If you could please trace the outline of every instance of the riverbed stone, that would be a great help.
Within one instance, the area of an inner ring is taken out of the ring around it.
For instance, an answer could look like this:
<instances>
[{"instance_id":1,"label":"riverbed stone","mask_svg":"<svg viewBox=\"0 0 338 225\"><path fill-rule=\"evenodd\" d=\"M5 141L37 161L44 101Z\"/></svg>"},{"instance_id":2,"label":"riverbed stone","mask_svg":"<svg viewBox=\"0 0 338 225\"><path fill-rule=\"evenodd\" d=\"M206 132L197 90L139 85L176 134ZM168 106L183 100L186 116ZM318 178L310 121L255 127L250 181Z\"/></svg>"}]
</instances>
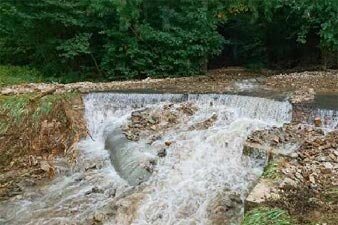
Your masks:
<instances>
[{"instance_id":1,"label":"riverbed stone","mask_svg":"<svg viewBox=\"0 0 338 225\"><path fill-rule=\"evenodd\" d=\"M245 200L244 207L245 211L249 211L254 208L265 203L268 199L275 198L273 199L279 198L275 185L271 180L261 178L259 181L250 193Z\"/></svg>"},{"instance_id":2,"label":"riverbed stone","mask_svg":"<svg viewBox=\"0 0 338 225\"><path fill-rule=\"evenodd\" d=\"M216 195L209 206L208 209L209 218L214 225L233 224L239 224L241 219L243 202L239 193L232 191L228 190L224 190Z\"/></svg>"},{"instance_id":3,"label":"riverbed stone","mask_svg":"<svg viewBox=\"0 0 338 225\"><path fill-rule=\"evenodd\" d=\"M167 154L167 152L165 148L163 148L159 150L157 154L160 158L161 156L161 158L166 156Z\"/></svg>"}]
</instances>

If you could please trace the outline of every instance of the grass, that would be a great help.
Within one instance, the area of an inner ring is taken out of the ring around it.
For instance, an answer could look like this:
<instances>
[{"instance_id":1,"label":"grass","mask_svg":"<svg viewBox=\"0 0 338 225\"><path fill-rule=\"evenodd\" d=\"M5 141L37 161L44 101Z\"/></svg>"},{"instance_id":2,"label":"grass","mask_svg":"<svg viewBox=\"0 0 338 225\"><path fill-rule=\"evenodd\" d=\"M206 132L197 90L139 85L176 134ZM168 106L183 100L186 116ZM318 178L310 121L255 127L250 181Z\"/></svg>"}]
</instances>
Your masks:
<instances>
[{"instance_id":1,"label":"grass","mask_svg":"<svg viewBox=\"0 0 338 225\"><path fill-rule=\"evenodd\" d=\"M0 65L0 86L13 85L27 83L36 83L43 82L44 80L42 74L38 71L34 69L27 67L14 66Z\"/></svg>"},{"instance_id":2,"label":"grass","mask_svg":"<svg viewBox=\"0 0 338 225\"><path fill-rule=\"evenodd\" d=\"M281 175L279 169L279 162L274 161L270 161L267 166L264 169L264 173L263 171L262 177L265 178L273 180L277 180L281 178Z\"/></svg>"},{"instance_id":3,"label":"grass","mask_svg":"<svg viewBox=\"0 0 338 225\"><path fill-rule=\"evenodd\" d=\"M241 224L242 225L293 225L295 224L288 213L287 212L283 210L278 208L273 208L261 207L253 210L245 214L245 216Z\"/></svg>"},{"instance_id":4,"label":"grass","mask_svg":"<svg viewBox=\"0 0 338 225\"><path fill-rule=\"evenodd\" d=\"M44 74L38 70L27 66L0 65L0 87L20 84L35 83L51 83L55 82L60 83L70 83L82 81L103 82L107 81L106 79L98 77L93 74L79 73L70 72L65 74Z\"/></svg>"},{"instance_id":5,"label":"grass","mask_svg":"<svg viewBox=\"0 0 338 225\"><path fill-rule=\"evenodd\" d=\"M70 141L76 137L72 136L78 131L69 129L69 121L65 110L70 106L72 100L79 97L79 93L65 93L63 94L58 94L42 96L38 94L24 94L12 96L0 96L0 169L9 165L14 160L19 159L29 152L29 154L38 154L34 151L46 151L41 146L46 145L46 148L52 146L57 147L59 151L62 147L53 145L54 137L66 141L64 145L67 146L68 138L62 139L63 132L67 132ZM49 122L56 121L61 124L59 128L46 136L50 139L45 140L40 137L45 119ZM34 146L37 148L33 151L33 147ZM61 133L56 133L61 131Z\"/></svg>"},{"instance_id":6,"label":"grass","mask_svg":"<svg viewBox=\"0 0 338 225\"><path fill-rule=\"evenodd\" d=\"M48 95L38 99L34 111L32 115L32 119L34 126L39 125L39 123L41 120L41 118L44 118L48 116L56 105L60 102L64 100L66 100L76 96L78 94L76 93L63 93L65 94L57 95ZM61 119L63 118L58 118Z\"/></svg>"},{"instance_id":7,"label":"grass","mask_svg":"<svg viewBox=\"0 0 338 225\"><path fill-rule=\"evenodd\" d=\"M61 100L65 100L74 97L78 93L66 93L59 95L48 95L41 98L34 100L37 95L35 94L25 94L13 96L0 96L0 118L2 118L0 121L0 134L5 134L9 126L14 125L19 128L25 120L29 120L35 128L38 126L42 119L48 116L52 110Z\"/></svg>"},{"instance_id":8,"label":"grass","mask_svg":"<svg viewBox=\"0 0 338 225\"><path fill-rule=\"evenodd\" d=\"M326 201L334 204L338 204L338 187L333 187L323 191L322 194L324 198Z\"/></svg>"},{"instance_id":9,"label":"grass","mask_svg":"<svg viewBox=\"0 0 338 225\"><path fill-rule=\"evenodd\" d=\"M29 99L27 95L23 95L21 96L1 96L0 101L0 117L2 118L0 121L0 134L4 134L7 130L11 123L12 124L20 124L23 120L24 117L28 115L29 111L28 112L27 106L29 102Z\"/></svg>"}]
</instances>

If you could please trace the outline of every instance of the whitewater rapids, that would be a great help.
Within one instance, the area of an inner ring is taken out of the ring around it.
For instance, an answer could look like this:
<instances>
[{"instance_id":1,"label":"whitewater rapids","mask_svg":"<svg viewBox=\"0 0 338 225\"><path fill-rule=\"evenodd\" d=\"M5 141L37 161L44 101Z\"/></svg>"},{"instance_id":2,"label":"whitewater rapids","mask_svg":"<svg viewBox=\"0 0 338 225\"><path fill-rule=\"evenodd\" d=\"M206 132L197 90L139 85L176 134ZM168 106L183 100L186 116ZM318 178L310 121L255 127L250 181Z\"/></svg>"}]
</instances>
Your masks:
<instances>
[{"instance_id":1,"label":"whitewater rapids","mask_svg":"<svg viewBox=\"0 0 338 225\"><path fill-rule=\"evenodd\" d=\"M277 101L261 98L232 95L205 94L201 95L179 94L132 94L110 93L92 93L84 96L85 115L90 136L79 143L80 153L76 167L68 171L59 164L60 175L49 185L33 189L23 197L0 206L0 224L91 224L98 221L104 224L165 225L200 225L217 224L220 220L229 224L238 224L243 213L243 202L250 189L262 172L262 167L253 160L242 155L243 144L247 136L254 130L274 126L278 126L291 121L292 106L287 101ZM105 142L109 135L127 121L133 111L145 108L160 108L169 103L178 103L190 102L199 107L195 114L182 120L175 128L170 130L149 146L141 140L137 142L128 142L123 147L128 154L119 154L119 164L123 166L117 170L109 150L105 148ZM139 151L156 159L156 165L152 174L139 185L125 179L129 172L120 175L125 171L129 171L127 163L123 165L123 161L130 163L134 151ZM238 194L238 203L241 207L234 213L220 218L214 214L222 206L235 207L231 201L236 201L226 193ZM192 125L210 118L214 113L219 117L209 129L195 130L186 129ZM168 147L166 157L156 157L157 146L166 141L174 143Z\"/></svg>"}]
</instances>

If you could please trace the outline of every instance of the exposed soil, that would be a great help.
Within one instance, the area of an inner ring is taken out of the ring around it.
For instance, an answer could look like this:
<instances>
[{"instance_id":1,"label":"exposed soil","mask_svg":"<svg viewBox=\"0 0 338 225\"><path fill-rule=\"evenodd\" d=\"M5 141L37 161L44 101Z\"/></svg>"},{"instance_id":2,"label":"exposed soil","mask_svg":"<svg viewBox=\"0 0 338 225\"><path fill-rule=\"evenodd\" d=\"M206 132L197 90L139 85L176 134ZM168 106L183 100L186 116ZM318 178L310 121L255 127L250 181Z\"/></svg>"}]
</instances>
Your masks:
<instances>
[{"instance_id":1,"label":"exposed soil","mask_svg":"<svg viewBox=\"0 0 338 225\"><path fill-rule=\"evenodd\" d=\"M66 95L28 95L12 97L2 97L0 102L1 104L1 117L5 118L0 124L5 124L6 128L1 130L0 135L0 201L13 196L21 194L26 187L32 186L52 178L56 174L54 163L57 158L63 159L69 165L76 160L76 144L80 138L86 136L86 126L82 114L83 109L81 96L77 94ZM13 111L20 101L25 102L16 110L25 112L23 113ZM4 107L11 102L14 104L11 109Z\"/></svg>"}]
</instances>

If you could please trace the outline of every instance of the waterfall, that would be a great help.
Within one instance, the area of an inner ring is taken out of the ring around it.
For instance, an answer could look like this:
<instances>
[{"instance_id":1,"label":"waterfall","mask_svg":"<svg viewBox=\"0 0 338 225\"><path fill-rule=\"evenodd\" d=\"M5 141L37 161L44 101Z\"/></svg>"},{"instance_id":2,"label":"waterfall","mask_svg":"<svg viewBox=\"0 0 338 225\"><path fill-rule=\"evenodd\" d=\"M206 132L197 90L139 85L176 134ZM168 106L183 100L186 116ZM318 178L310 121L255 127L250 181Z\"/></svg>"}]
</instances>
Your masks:
<instances>
[{"instance_id":1,"label":"waterfall","mask_svg":"<svg viewBox=\"0 0 338 225\"><path fill-rule=\"evenodd\" d=\"M291 107L289 103L253 97L230 95L204 94L132 94L110 93L92 93L84 96L85 115L91 136L79 143L80 151L76 168L65 175L57 177L50 185L33 192L32 196L0 205L0 218L3 217L6 224L89 224L95 219L107 224L133 224L137 225L150 224L176 224L212 224L229 219L229 224L238 224L243 211L242 202L250 189L262 172L262 167L258 167L251 159L242 156L243 144L248 134L254 130L278 125L291 121ZM183 117L176 126L166 131L159 140L155 140L151 145L141 140L137 142L120 141L124 135L114 135L128 119L133 111L144 108L158 110L170 103L178 104L191 101L198 108L194 115ZM137 176L138 159L145 157L157 160L151 175L142 181L140 185L128 179L128 175ZM207 129L187 129L197 123L204 121L214 114L218 117L213 125ZM166 140L174 143L167 147L167 156L159 158L156 154ZM118 150L106 149L106 141L112 138L111 145ZM224 206L229 207L224 214L230 218L216 212ZM235 209L235 213L229 214Z\"/></svg>"},{"instance_id":2,"label":"waterfall","mask_svg":"<svg viewBox=\"0 0 338 225\"><path fill-rule=\"evenodd\" d=\"M106 124L109 119L116 115L124 115L125 111L165 102L181 102L188 101L195 102L201 106L207 108L211 106L219 107L220 106L231 108L241 117L245 117L253 119L258 119L270 122L283 122L291 120L291 114L292 106L287 102L281 102L263 98L251 97L247 96L231 95L203 94L132 94L110 93L92 93L84 96L85 108L85 112L88 124L88 127L92 135L99 135L102 124Z\"/></svg>"},{"instance_id":3,"label":"waterfall","mask_svg":"<svg viewBox=\"0 0 338 225\"><path fill-rule=\"evenodd\" d=\"M312 111L310 116L308 120L309 123L313 123L314 119L317 117L319 117L321 119L322 123L322 127L327 129L329 130L338 129L338 112L337 110L327 109L317 109Z\"/></svg>"}]
</instances>

